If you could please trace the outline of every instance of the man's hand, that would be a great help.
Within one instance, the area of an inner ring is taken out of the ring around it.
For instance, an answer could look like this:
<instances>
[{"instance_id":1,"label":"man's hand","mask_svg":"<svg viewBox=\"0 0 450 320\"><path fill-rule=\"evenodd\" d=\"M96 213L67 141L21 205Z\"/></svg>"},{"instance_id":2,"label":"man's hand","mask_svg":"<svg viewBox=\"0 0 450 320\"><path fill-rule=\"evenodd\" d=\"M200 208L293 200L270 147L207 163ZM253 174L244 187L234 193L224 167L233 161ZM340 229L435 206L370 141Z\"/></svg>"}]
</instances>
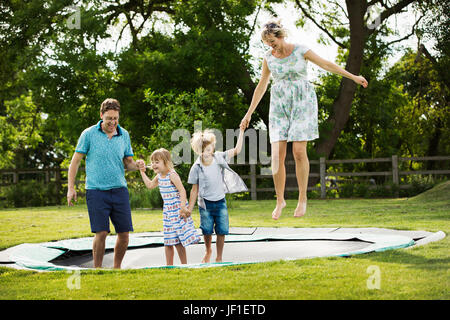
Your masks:
<instances>
[{"instance_id":1,"label":"man's hand","mask_svg":"<svg viewBox=\"0 0 450 320\"><path fill-rule=\"evenodd\" d=\"M76 203L77 199L77 194L74 188L69 188L67 194L67 200L68 206L72 206L75 204L73 203L72 202L72 198Z\"/></svg>"},{"instance_id":2,"label":"man's hand","mask_svg":"<svg viewBox=\"0 0 450 320\"><path fill-rule=\"evenodd\" d=\"M140 159L136 161L136 165L137 165L139 171L144 172L146 171L145 163L144 160Z\"/></svg>"}]
</instances>

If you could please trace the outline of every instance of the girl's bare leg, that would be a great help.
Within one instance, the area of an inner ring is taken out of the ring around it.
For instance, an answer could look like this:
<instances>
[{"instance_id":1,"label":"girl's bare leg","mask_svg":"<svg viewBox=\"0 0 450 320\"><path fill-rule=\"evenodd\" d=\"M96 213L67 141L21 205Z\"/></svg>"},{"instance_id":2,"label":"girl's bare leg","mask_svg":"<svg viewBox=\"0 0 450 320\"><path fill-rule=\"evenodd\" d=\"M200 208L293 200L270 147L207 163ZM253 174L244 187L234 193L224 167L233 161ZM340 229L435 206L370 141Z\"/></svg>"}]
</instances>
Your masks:
<instances>
[{"instance_id":1,"label":"girl's bare leg","mask_svg":"<svg viewBox=\"0 0 450 320\"><path fill-rule=\"evenodd\" d=\"M187 259L186 250L184 246L180 243L175 246L176 249L179 257L182 264L187 264Z\"/></svg>"},{"instance_id":2,"label":"girl's bare leg","mask_svg":"<svg viewBox=\"0 0 450 320\"><path fill-rule=\"evenodd\" d=\"M165 246L165 247L166 265L170 266L173 265L174 259L174 250L173 246Z\"/></svg>"}]
</instances>

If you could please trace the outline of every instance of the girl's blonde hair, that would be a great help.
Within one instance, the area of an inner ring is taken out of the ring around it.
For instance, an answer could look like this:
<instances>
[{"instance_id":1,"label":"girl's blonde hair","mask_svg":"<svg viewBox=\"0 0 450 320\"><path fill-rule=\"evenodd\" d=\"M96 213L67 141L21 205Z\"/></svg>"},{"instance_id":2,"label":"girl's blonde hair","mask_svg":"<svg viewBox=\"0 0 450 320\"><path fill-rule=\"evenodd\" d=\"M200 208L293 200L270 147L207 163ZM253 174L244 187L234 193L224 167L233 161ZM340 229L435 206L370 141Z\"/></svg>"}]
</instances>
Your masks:
<instances>
[{"instance_id":1,"label":"girl's blonde hair","mask_svg":"<svg viewBox=\"0 0 450 320\"><path fill-rule=\"evenodd\" d=\"M161 148L156 150L151 154L150 159L152 161L157 161L155 160L162 161L163 161L164 165L170 170L173 170L174 168L173 162L172 161L170 152L164 148Z\"/></svg>"},{"instance_id":2,"label":"girl's blonde hair","mask_svg":"<svg viewBox=\"0 0 450 320\"><path fill-rule=\"evenodd\" d=\"M279 20L270 20L264 24L261 33L261 37L263 41L266 40L268 35L272 35L278 38L287 37L288 34L288 30L282 26L281 21L281 20L277 19Z\"/></svg>"},{"instance_id":3,"label":"girl's blonde hair","mask_svg":"<svg viewBox=\"0 0 450 320\"><path fill-rule=\"evenodd\" d=\"M216 137L213 131L209 129L207 129L202 132L200 131L194 133L192 138L191 139L191 145L192 149L195 153L199 155L203 153L203 151L208 145L213 144L215 147L216 141Z\"/></svg>"}]
</instances>

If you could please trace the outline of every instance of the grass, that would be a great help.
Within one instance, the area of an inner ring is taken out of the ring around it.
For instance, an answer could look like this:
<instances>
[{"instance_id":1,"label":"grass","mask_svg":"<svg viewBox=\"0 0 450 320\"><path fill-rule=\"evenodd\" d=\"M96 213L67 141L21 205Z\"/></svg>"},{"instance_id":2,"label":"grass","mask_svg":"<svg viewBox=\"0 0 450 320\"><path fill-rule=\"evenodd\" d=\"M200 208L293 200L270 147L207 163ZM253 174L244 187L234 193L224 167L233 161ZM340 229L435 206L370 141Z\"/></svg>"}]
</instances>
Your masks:
<instances>
[{"instance_id":1,"label":"grass","mask_svg":"<svg viewBox=\"0 0 450 320\"><path fill-rule=\"evenodd\" d=\"M65 272L40 272L17 270L0 266L0 299L79 299L83 300L104 299L129 299L234 300L361 299L365 300L382 299L449 299L449 236L442 240L420 247L360 255L347 258L321 258L199 269L97 270L81 272L80 289L71 291L66 284L72 275ZM450 228L450 183L445 183L414 198L406 199L365 199L309 200L307 215L301 219L291 217L297 201L290 200L279 221L273 221L270 216L274 201L233 201L230 210L230 225L236 227L376 227L409 230L443 231L448 235ZM91 236L86 207L81 205L74 207L55 207L0 210L0 250L25 242L37 242ZM161 211L144 210L133 210L135 232L162 230ZM380 289L368 290L367 282L370 276L367 272L369 266L378 266L381 276ZM199 218L197 213L194 217L195 226L199 226Z\"/></svg>"}]
</instances>

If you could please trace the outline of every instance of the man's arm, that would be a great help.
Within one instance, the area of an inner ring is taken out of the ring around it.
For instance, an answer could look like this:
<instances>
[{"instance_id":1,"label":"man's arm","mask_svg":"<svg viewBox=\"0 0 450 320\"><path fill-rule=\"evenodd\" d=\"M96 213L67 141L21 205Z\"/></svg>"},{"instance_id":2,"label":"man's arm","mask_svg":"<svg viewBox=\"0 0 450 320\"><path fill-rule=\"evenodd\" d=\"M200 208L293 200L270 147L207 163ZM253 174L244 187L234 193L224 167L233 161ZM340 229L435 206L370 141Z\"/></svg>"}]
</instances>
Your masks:
<instances>
[{"instance_id":1,"label":"man's arm","mask_svg":"<svg viewBox=\"0 0 450 320\"><path fill-rule=\"evenodd\" d=\"M75 201L77 200L77 196L76 191L74 186L75 184L75 180L80 163L84 156L84 154L83 153L75 152L73 156L69 167L68 174L68 184L67 201L69 206L73 206L72 199Z\"/></svg>"},{"instance_id":2,"label":"man's arm","mask_svg":"<svg viewBox=\"0 0 450 320\"><path fill-rule=\"evenodd\" d=\"M129 156L127 158L126 156L123 160L125 170L130 171L134 171L139 170L139 168L137 164L133 159L133 157Z\"/></svg>"}]
</instances>

